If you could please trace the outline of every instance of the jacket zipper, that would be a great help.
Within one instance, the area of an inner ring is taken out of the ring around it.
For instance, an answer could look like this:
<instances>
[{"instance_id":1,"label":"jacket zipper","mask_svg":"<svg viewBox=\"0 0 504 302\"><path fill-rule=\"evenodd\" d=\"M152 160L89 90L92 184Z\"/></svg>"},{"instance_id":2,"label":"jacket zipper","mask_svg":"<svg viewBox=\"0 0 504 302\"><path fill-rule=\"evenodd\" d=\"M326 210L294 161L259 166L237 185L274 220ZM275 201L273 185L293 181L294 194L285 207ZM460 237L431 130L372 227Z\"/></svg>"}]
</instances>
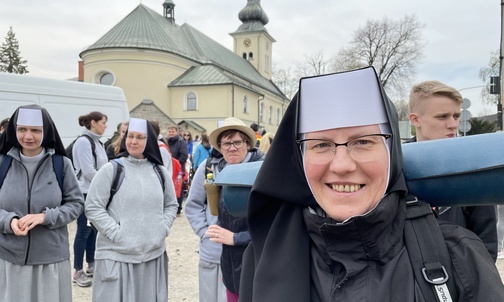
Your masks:
<instances>
[{"instance_id":1,"label":"jacket zipper","mask_svg":"<svg viewBox=\"0 0 504 302\"><path fill-rule=\"evenodd\" d=\"M28 205L27 213L31 215L31 191L35 177L39 169L45 160L48 158L49 154L46 153L46 154L40 161L33 175L32 182L30 186L29 174L28 171L24 165L20 161L18 162L22 165L25 170L27 175L28 197L27 203ZM25 254L25 259L24 264L27 265L29 256L29 252L31 243L31 232L28 232L27 237L28 235L28 242Z\"/></svg>"}]
</instances>

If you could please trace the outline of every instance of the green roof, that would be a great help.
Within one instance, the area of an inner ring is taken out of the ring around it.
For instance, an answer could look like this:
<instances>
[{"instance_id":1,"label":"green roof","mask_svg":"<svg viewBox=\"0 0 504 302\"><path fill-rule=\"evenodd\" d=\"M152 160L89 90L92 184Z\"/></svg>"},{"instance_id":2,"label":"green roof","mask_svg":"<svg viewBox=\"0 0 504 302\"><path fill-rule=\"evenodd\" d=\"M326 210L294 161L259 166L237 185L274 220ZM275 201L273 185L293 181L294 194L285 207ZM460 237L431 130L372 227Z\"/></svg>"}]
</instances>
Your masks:
<instances>
[{"instance_id":1,"label":"green roof","mask_svg":"<svg viewBox=\"0 0 504 302\"><path fill-rule=\"evenodd\" d=\"M189 79L178 78L171 84L179 86L191 84L196 85L234 83L241 82L242 85L248 86L254 84L279 96L285 98L282 92L269 80L263 77L249 62L186 23L180 26L175 23L172 19L164 17L141 3L129 14L96 42L83 51L81 55L87 51L108 48L140 48L164 51L177 54L195 62L195 67L184 74ZM213 64L213 68L208 67Z\"/></svg>"}]
</instances>

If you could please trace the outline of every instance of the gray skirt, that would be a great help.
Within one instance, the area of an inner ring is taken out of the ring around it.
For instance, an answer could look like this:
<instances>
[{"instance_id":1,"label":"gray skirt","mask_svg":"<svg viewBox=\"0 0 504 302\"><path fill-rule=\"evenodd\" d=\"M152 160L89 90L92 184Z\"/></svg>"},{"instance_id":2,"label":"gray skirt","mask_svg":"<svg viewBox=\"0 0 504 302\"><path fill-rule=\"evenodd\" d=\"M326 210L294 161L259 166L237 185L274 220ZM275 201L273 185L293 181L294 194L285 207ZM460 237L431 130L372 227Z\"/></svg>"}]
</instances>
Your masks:
<instances>
[{"instance_id":1,"label":"gray skirt","mask_svg":"<svg viewBox=\"0 0 504 302\"><path fill-rule=\"evenodd\" d=\"M72 301L71 265L69 260L56 263L41 265L25 265L27 266L16 265L2 259L0 259L0 301L27 301L50 302L65 302Z\"/></svg>"},{"instance_id":2,"label":"gray skirt","mask_svg":"<svg viewBox=\"0 0 504 302\"><path fill-rule=\"evenodd\" d=\"M168 301L168 259L165 251L161 256L144 263L127 263L110 260L105 260L95 259L93 287L93 301L98 302L130 302L138 301L153 302L164 302Z\"/></svg>"}]
</instances>

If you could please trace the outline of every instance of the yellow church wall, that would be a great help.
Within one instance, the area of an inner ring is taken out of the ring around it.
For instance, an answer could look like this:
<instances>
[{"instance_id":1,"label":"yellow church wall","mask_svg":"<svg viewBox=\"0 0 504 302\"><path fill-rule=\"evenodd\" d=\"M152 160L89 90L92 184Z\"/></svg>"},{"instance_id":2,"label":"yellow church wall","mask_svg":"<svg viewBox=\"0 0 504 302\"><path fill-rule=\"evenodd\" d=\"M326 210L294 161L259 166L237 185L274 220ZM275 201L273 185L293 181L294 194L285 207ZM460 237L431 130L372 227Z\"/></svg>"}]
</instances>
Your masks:
<instances>
[{"instance_id":1,"label":"yellow church wall","mask_svg":"<svg viewBox=\"0 0 504 302\"><path fill-rule=\"evenodd\" d=\"M185 72L191 65L189 60L182 59L178 56L156 51L148 51L132 49L120 49L116 50L92 51L83 55L84 65L84 82L99 83L99 77L105 72L109 72L113 74L115 79L114 86L121 87L124 91L130 110L136 106L144 99L152 99L157 106L169 116L173 115L170 105L170 98L168 84Z\"/></svg>"}]
</instances>

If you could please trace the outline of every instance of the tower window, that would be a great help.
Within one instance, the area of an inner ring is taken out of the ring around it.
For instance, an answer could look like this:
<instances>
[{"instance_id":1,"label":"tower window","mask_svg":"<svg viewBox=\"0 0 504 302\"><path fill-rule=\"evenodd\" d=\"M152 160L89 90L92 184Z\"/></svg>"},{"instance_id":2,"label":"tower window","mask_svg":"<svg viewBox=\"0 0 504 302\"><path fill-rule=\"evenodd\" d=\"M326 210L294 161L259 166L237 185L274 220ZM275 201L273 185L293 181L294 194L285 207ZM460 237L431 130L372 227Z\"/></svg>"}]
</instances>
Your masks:
<instances>
[{"instance_id":1,"label":"tower window","mask_svg":"<svg viewBox=\"0 0 504 302\"><path fill-rule=\"evenodd\" d=\"M245 53L242 54L243 59L247 59L247 54Z\"/></svg>"},{"instance_id":2,"label":"tower window","mask_svg":"<svg viewBox=\"0 0 504 302\"><path fill-rule=\"evenodd\" d=\"M249 58L247 59L252 60L253 60L253 54L251 51L249 54Z\"/></svg>"}]
</instances>

